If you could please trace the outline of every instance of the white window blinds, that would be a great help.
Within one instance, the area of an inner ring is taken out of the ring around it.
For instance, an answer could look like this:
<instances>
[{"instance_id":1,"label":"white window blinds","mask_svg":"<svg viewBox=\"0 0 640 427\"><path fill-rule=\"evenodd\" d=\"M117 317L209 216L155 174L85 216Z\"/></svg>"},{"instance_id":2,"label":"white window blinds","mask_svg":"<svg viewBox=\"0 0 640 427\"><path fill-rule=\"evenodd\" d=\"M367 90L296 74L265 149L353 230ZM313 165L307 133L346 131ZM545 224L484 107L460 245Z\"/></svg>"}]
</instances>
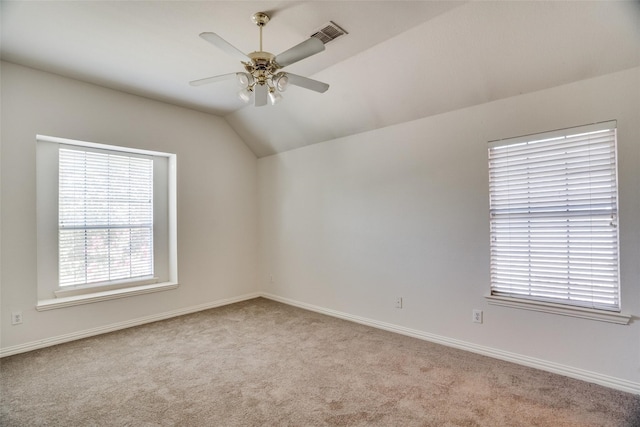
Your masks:
<instances>
[{"instance_id":1,"label":"white window blinds","mask_svg":"<svg viewBox=\"0 0 640 427\"><path fill-rule=\"evenodd\" d=\"M153 275L153 160L138 156L59 148L59 283L61 287L123 280Z\"/></svg>"},{"instance_id":2,"label":"white window blinds","mask_svg":"<svg viewBox=\"0 0 640 427\"><path fill-rule=\"evenodd\" d=\"M616 133L615 121L529 137L491 142L489 148L491 254L491 294L616 311L620 310L618 274L617 187Z\"/></svg>"}]
</instances>

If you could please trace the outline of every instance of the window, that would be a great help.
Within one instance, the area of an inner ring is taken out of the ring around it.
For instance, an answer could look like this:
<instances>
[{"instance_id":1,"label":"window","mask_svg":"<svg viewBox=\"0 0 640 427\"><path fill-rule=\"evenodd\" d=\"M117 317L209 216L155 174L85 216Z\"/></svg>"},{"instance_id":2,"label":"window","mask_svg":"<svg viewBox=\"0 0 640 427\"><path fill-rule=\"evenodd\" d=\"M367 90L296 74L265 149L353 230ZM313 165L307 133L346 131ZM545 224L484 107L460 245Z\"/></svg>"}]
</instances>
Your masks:
<instances>
[{"instance_id":1,"label":"window","mask_svg":"<svg viewBox=\"0 0 640 427\"><path fill-rule=\"evenodd\" d=\"M132 154L122 155L66 148L59 148L59 155L58 216L59 228L59 287L112 282L118 280L152 278L154 273L153 252L153 158L142 158Z\"/></svg>"},{"instance_id":2,"label":"window","mask_svg":"<svg viewBox=\"0 0 640 427\"><path fill-rule=\"evenodd\" d=\"M616 122L608 122L531 136L491 142L489 148L491 283L491 295L547 303L555 303L592 309L619 312L621 307L618 274L618 239Z\"/></svg>"},{"instance_id":3,"label":"window","mask_svg":"<svg viewBox=\"0 0 640 427\"><path fill-rule=\"evenodd\" d=\"M175 155L44 136L37 136L38 287L39 309L71 302L93 302L97 293L104 299L177 287L175 196Z\"/></svg>"}]
</instances>

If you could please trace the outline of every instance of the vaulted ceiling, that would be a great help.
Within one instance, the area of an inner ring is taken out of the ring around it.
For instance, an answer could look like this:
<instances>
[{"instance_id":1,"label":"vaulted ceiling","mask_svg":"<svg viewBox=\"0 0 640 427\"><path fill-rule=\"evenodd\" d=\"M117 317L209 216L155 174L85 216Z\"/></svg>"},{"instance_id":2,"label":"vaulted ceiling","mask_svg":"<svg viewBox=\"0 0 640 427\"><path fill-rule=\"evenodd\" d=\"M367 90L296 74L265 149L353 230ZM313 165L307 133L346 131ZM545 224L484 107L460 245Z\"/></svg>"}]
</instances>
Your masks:
<instances>
[{"instance_id":1,"label":"vaulted ceiling","mask_svg":"<svg viewBox=\"0 0 640 427\"><path fill-rule=\"evenodd\" d=\"M634 67L640 66L640 1L553 2L549 1L391 1L3 1L1 7L1 59L224 117L259 158L268 155L311 144ZM243 70L238 60L198 37L199 32L214 31L243 52L258 50L259 32L249 18L257 11L266 11L272 19L264 29L264 49L277 54L302 41L330 20L350 33L326 45L326 51L289 66L285 70L331 84L324 95L297 87L288 88L281 103L273 106L256 107L242 103L236 96L237 84L231 80L193 88L188 81Z\"/></svg>"}]
</instances>

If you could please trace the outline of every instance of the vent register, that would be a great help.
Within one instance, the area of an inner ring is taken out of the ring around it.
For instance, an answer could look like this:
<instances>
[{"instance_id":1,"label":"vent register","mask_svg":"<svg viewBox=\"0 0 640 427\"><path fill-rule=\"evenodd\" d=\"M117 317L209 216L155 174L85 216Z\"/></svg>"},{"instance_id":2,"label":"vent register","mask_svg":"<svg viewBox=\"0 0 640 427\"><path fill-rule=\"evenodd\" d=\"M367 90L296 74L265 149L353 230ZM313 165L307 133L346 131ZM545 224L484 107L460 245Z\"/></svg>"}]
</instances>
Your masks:
<instances>
[{"instance_id":1,"label":"vent register","mask_svg":"<svg viewBox=\"0 0 640 427\"><path fill-rule=\"evenodd\" d=\"M319 39L325 44L326 44L344 35L349 33L343 29L336 24L332 21L330 21L321 27L313 33L310 37Z\"/></svg>"}]
</instances>

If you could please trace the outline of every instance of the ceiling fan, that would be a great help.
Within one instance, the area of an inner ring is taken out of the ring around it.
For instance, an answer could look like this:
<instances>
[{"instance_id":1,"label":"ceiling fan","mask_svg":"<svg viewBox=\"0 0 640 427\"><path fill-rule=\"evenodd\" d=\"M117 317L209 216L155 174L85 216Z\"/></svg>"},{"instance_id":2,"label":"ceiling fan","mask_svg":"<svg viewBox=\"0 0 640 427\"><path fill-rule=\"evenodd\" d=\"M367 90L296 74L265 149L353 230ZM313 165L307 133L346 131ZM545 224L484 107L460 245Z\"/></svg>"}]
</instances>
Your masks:
<instances>
[{"instance_id":1,"label":"ceiling fan","mask_svg":"<svg viewBox=\"0 0 640 427\"><path fill-rule=\"evenodd\" d=\"M255 106L262 106L279 102L282 98L281 92L285 90L289 84L305 88L316 92L323 93L328 90L329 85L325 83L287 72L281 71L282 68L323 51L325 47L323 42L317 38L312 37L277 55L264 51L262 47L262 29L269 21L269 16L263 12L257 12L252 17L252 21L260 28L260 49L246 55L214 32L202 32L200 37L222 50L241 60L246 72L230 73L202 79L191 81L190 86L196 86L235 78L242 87L238 95L244 102L249 102L253 93Z\"/></svg>"}]
</instances>

